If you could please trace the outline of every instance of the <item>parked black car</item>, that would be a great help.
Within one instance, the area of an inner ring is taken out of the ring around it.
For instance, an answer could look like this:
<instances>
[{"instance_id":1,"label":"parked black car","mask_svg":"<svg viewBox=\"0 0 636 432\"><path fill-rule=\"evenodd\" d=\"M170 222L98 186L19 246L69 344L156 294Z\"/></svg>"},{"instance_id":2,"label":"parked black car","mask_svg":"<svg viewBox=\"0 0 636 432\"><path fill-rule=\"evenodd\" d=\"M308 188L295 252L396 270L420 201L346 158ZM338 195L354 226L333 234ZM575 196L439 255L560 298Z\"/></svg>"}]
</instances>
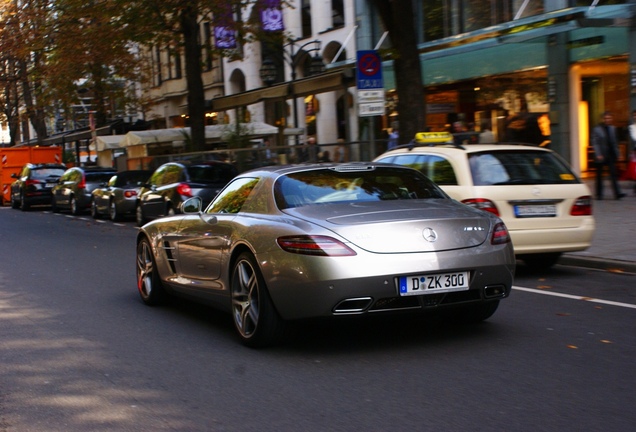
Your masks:
<instances>
[{"instance_id":1,"label":"parked black car","mask_svg":"<svg viewBox=\"0 0 636 432\"><path fill-rule=\"evenodd\" d=\"M167 163L157 168L148 181L140 190L136 213L137 224L141 226L150 220L165 216L181 213L181 204L187 199L194 196L201 197L204 207L208 205L221 189L238 174L236 167L224 162L212 161L210 162L173 162Z\"/></svg>"},{"instance_id":2,"label":"parked black car","mask_svg":"<svg viewBox=\"0 0 636 432\"><path fill-rule=\"evenodd\" d=\"M80 214L89 209L91 202L91 194L94 189L107 182L116 173L116 169L108 168L86 167L72 167L65 171L52 190L51 201L52 211L57 212L63 209L68 210L75 215Z\"/></svg>"},{"instance_id":3,"label":"parked black car","mask_svg":"<svg viewBox=\"0 0 636 432\"><path fill-rule=\"evenodd\" d=\"M135 214L139 191L149 178L153 171L147 170L130 170L119 172L111 177L108 182L93 190L92 194L91 209L91 214L95 219L107 214L111 220L116 221L124 217Z\"/></svg>"},{"instance_id":4,"label":"parked black car","mask_svg":"<svg viewBox=\"0 0 636 432\"><path fill-rule=\"evenodd\" d=\"M51 164L47 163L37 164L28 163L22 169L19 174L12 174L11 177L16 179L11 185L11 206L15 209L19 208L24 211L28 210L32 205L49 205L51 202L51 189L57 182L60 177L66 170L66 166L62 164Z\"/></svg>"}]
</instances>

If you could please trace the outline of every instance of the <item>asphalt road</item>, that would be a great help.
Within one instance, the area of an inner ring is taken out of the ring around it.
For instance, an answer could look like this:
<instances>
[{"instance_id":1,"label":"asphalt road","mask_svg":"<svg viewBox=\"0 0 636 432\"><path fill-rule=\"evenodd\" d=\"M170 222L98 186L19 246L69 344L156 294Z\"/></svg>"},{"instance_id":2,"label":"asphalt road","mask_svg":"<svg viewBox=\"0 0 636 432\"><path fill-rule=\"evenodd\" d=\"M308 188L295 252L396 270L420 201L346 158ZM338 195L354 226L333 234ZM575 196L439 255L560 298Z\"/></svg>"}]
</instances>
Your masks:
<instances>
[{"instance_id":1,"label":"asphalt road","mask_svg":"<svg viewBox=\"0 0 636 432\"><path fill-rule=\"evenodd\" d=\"M297 335L285 345L265 350L251 350L237 343L229 316L185 301L157 309L142 305L135 287L135 224L115 224L36 210L27 213L0 207L0 431L456 431L629 431L636 425L636 366L636 304L634 275L560 266L541 274L529 273L520 266L513 293L488 322L475 326L453 326L443 321L408 318L300 324Z\"/></svg>"}]
</instances>

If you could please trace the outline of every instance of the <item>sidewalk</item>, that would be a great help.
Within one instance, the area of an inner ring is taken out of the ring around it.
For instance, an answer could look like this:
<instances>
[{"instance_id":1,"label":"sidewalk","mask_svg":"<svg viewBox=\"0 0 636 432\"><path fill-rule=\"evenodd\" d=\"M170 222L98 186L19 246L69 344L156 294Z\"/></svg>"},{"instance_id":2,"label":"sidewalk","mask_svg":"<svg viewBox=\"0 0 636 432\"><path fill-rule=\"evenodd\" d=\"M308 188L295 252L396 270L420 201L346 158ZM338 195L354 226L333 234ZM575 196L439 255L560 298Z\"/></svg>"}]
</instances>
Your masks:
<instances>
[{"instance_id":1,"label":"sidewalk","mask_svg":"<svg viewBox=\"0 0 636 432\"><path fill-rule=\"evenodd\" d=\"M596 228L591 247L584 251L563 254L559 262L563 264L636 273L636 198L633 181L620 181L621 189L627 195L620 200L613 199L613 193L608 181L604 186L605 200L593 200L593 213L596 223ZM593 180L585 180L591 191L595 191Z\"/></svg>"}]
</instances>

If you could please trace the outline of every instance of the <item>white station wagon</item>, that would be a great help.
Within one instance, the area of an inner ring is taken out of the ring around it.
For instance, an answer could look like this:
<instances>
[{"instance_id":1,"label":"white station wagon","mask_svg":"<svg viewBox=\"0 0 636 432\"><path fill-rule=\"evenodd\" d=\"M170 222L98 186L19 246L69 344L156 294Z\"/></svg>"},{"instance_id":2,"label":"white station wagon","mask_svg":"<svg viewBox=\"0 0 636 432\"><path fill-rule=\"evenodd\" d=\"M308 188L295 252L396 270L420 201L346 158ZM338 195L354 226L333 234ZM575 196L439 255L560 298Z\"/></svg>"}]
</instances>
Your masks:
<instances>
[{"instance_id":1,"label":"white station wagon","mask_svg":"<svg viewBox=\"0 0 636 432\"><path fill-rule=\"evenodd\" d=\"M498 215L505 223L510 233L517 258L523 260L529 267L542 268L553 266L563 252L586 250L591 244L595 228L590 190L572 171L565 160L551 150L540 147L510 144L477 144L455 145L451 143L418 143L390 150L376 158L377 162L400 164L417 169L433 180L451 197L466 204Z\"/></svg>"}]
</instances>

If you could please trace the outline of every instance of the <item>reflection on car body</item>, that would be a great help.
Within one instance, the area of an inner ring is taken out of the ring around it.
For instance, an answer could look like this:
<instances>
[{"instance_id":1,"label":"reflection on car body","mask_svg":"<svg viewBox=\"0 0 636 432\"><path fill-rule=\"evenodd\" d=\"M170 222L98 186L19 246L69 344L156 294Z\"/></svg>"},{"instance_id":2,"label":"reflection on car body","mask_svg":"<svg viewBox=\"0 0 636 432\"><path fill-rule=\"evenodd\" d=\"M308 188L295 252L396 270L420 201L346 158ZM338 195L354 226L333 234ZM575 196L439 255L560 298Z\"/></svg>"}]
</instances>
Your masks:
<instances>
[{"instance_id":1,"label":"reflection on car body","mask_svg":"<svg viewBox=\"0 0 636 432\"><path fill-rule=\"evenodd\" d=\"M373 314L406 311L453 310L459 319L473 321L484 320L494 313L500 300L510 293L515 267L514 253L506 227L498 217L457 203L418 171L393 165L357 163L268 167L244 173L233 179L202 213L202 198L190 198L183 207L188 213L152 221L141 228L137 240L137 273L139 294L146 304L163 302L172 294L187 296L231 312L238 335L248 346L264 346L279 339L290 321L307 318Z\"/></svg>"}]
</instances>

